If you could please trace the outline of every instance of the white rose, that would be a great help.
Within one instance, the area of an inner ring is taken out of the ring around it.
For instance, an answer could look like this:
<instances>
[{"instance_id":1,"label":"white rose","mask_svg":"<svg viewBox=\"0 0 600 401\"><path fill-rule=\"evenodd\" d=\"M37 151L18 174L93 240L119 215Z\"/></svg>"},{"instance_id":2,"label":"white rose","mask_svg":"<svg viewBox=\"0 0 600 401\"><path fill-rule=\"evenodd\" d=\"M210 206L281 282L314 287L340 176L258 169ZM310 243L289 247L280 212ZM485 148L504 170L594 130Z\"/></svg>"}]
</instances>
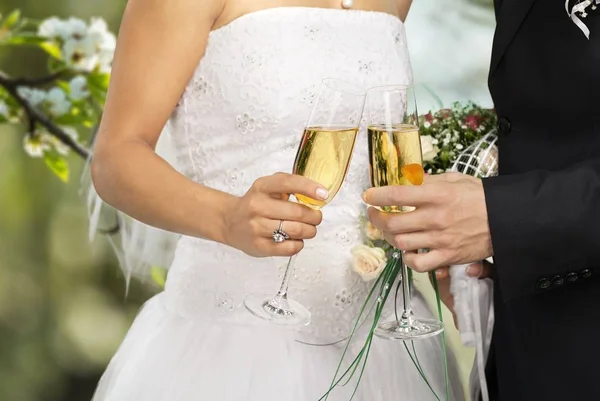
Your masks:
<instances>
[{"instance_id":1,"label":"white rose","mask_svg":"<svg viewBox=\"0 0 600 401\"><path fill-rule=\"evenodd\" d=\"M365 230L367 238L368 238L373 241L382 240L383 238L383 234L381 230L377 228L369 221L368 221L366 225Z\"/></svg>"},{"instance_id":2,"label":"white rose","mask_svg":"<svg viewBox=\"0 0 600 401\"><path fill-rule=\"evenodd\" d=\"M439 152L439 148L434 145L434 138L429 135L422 135L421 137L422 155L425 162L434 160Z\"/></svg>"},{"instance_id":3,"label":"white rose","mask_svg":"<svg viewBox=\"0 0 600 401\"><path fill-rule=\"evenodd\" d=\"M359 245L352 248L351 253L353 257L353 262L352 267L355 272L358 273L365 282L373 280L377 278L383 270L387 262L384 250L380 248L374 248L364 245Z\"/></svg>"}]
</instances>

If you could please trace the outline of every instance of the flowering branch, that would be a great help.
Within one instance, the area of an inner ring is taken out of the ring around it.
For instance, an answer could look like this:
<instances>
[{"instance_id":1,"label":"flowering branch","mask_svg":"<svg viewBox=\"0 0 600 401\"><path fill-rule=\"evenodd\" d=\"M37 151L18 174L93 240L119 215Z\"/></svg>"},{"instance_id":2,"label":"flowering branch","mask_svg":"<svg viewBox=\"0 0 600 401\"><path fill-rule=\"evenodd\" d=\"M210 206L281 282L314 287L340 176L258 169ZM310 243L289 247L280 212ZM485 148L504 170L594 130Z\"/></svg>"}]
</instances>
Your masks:
<instances>
[{"instance_id":1,"label":"flowering branch","mask_svg":"<svg viewBox=\"0 0 600 401\"><path fill-rule=\"evenodd\" d=\"M61 73L57 73L44 77L36 79L18 78L11 78L1 70L0 73L0 86L4 87L9 94L21 105L27 116L29 123L29 134L35 133L36 124L40 124L51 134L55 136L58 140L71 149L78 155L87 160L89 156L89 150L80 145L76 140L65 131L55 124L48 118L37 110L26 98L19 93L18 88L23 85L32 86L36 86L52 82L60 77Z\"/></svg>"},{"instance_id":2,"label":"flowering branch","mask_svg":"<svg viewBox=\"0 0 600 401\"><path fill-rule=\"evenodd\" d=\"M77 18L61 19L54 17L36 23L21 17L19 11L15 11L2 18L0 15L0 46L37 48L48 56L48 75L37 78L12 77L0 70L0 123L25 123L29 125L24 140L24 149L31 157L41 158L57 177L66 182L69 178L69 166L65 157L71 151L87 161L91 152L77 139L82 132L93 139L102 114L107 91L116 40L103 19L93 18L89 23Z\"/></svg>"},{"instance_id":3,"label":"flowering branch","mask_svg":"<svg viewBox=\"0 0 600 401\"><path fill-rule=\"evenodd\" d=\"M64 75L64 71L59 71L49 75L37 78L26 78L22 77L18 78L9 78L4 72L0 71L1 78L3 78L10 81L5 84L4 82L0 82L6 89L9 86L15 87L24 86L37 86L49 84L55 81L60 78Z\"/></svg>"}]
</instances>

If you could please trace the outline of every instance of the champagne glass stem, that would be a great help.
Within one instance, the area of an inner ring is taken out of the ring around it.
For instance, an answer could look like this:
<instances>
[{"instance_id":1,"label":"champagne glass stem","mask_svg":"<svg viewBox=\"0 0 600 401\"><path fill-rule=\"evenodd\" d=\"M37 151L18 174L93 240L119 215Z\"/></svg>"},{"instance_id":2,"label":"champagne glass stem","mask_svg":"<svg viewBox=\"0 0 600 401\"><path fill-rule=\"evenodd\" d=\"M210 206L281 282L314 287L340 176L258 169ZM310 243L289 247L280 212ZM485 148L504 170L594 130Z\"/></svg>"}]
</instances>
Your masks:
<instances>
[{"instance_id":1,"label":"champagne glass stem","mask_svg":"<svg viewBox=\"0 0 600 401\"><path fill-rule=\"evenodd\" d=\"M291 277L294 270L297 253L289 258L288 262L281 285L279 290L272 300L271 299L268 303L269 306L280 311L286 310L286 311L290 309L287 297L288 290Z\"/></svg>"},{"instance_id":2,"label":"champagne glass stem","mask_svg":"<svg viewBox=\"0 0 600 401\"><path fill-rule=\"evenodd\" d=\"M396 249L395 257L399 259L402 265L402 276L401 276L403 292L403 311L399 322L401 326L412 326L414 322L414 315L412 311L411 304L411 292L409 276L408 271L408 266L404 262L403 256L404 252Z\"/></svg>"},{"instance_id":3,"label":"champagne glass stem","mask_svg":"<svg viewBox=\"0 0 600 401\"><path fill-rule=\"evenodd\" d=\"M408 272L408 268L406 264L402 262L402 271L403 289L403 293L404 309L401 317L401 321L403 325L413 326L414 315L411 306L411 286Z\"/></svg>"},{"instance_id":4,"label":"champagne glass stem","mask_svg":"<svg viewBox=\"0 0 600 401\"><path fill-rule=\"evenodd\" d=\"M287 294L290 280L295 266L295 261L298 254L295 254L289 258L288 262L280 288L276 296L277 297L287 298Z\"/></svg>"}]
</instances>

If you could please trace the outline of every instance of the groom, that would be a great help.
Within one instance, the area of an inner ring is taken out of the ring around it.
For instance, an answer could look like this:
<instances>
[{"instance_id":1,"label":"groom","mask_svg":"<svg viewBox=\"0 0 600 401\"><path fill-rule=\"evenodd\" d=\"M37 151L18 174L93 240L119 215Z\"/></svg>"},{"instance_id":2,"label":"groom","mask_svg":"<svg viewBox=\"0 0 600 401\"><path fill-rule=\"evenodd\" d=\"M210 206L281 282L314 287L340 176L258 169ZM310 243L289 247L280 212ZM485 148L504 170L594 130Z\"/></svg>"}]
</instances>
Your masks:
<instances>
[{"instance_id":1,"label":"groom","mask_svg":"<svg viewBox=\"0 0 600 401\"><path fill-rule=\"evenodd\" d=\"M406 256L406 263L417 271L428 271L444 266L481 260L493 255L495 263L493 270L496 320L487 371L491 397L494 401L531 401L600 400L600 6L587 8L587 15L578 26L565 12L564 0L495 0L497 27L493 47L489 85L498 115L500 176L483 180L452 174L431 177L420 187L393 187L372 189L365 193L366 202L372 205L409 205L419 207L415 212L399 215L386 215L371 208L368 212L373 223L384 230L389 241L407 252L429 247L430 253L411 253ZM591 31L589 41L584 34L585 25Z\"/></svg>"}]
</instances>

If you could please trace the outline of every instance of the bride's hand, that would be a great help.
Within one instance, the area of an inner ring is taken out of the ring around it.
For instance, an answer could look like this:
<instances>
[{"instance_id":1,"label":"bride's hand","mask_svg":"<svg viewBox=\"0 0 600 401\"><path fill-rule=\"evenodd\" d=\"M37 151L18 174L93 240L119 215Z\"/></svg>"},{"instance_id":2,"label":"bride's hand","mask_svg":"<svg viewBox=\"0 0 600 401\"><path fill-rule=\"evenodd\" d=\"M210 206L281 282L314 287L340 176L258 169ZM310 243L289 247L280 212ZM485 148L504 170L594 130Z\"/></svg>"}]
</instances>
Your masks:
<instances>
[{"instance_id":1,"label":"bride's hand","mask_svg":"<svg viewBox=\"0 0 600 401\"><path fill-rule=\"evenodd\" d=\"M257 179L244 196L237 198L229 212L225 217L225 242L229 245L255 257L278 256L290 256L299 252L304 246L303 240L314 238L317 231L316 227L322 222L322 215L320 211L312 209L306 206L288 201L289 194L301 194L316 199L325 200L328 196L327 190L314 181L301 176L281 173ZM273 239L273 231L279 228L279 223L283 220L282 228L291 238L281 243L275 243Z\"/></svg>"}]
</instances>

